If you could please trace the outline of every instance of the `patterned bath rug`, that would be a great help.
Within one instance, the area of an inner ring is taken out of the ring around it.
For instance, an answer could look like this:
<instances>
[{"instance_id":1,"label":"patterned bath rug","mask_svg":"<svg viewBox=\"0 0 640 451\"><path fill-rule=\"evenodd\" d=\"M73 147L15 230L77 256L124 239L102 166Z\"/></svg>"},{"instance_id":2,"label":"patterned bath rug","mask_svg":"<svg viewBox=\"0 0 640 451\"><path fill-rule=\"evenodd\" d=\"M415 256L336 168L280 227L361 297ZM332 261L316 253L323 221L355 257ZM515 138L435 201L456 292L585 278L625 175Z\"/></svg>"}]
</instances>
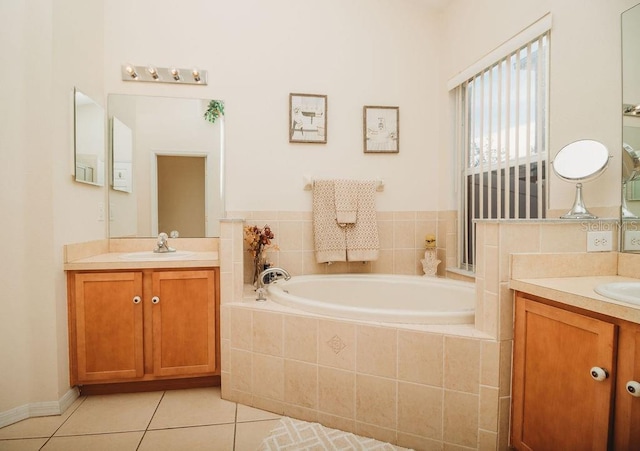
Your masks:
<instances>
[{"instance_id":1,"label":"patterned bath rug","mask_svg":"<svg viewBox=\"0 0 640 451\"><path fill-rule=\"evenodd\" d=\"M280 422L262 442L258 451L384 451L412 451L391 444L364 437L358 436L351 433L325 427L317 423L311 423L287 417L282 417Z\"/></svg>"}]
</instances>

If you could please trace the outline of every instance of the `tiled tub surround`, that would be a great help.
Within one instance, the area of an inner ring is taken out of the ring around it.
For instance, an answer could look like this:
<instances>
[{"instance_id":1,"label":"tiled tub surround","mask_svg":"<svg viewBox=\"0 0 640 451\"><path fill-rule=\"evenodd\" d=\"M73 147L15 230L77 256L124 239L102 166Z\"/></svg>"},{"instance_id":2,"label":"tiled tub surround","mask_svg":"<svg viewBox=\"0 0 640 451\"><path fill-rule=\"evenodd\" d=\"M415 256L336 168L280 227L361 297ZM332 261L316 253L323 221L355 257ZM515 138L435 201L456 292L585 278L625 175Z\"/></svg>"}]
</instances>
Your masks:
<instances>
[{"instance_id":1,"label":"tiled tub surround","mask_svg":"<svg viewBox=\"0 0 640 451\"><path fill-rule=\"evenodd\" d=\"M437 329L403 328L381 324L368 324L322 318L254 302L252 295L244 299L244 253L242 239L243 220L224 220L220 242L222 285L222 380L224 397L299 418L315 419L329 426L357 432L420 450L467 449L508 450L509 433L511 352L513 335L513 294L509 287L509 256L513 253L579 253L567 265L573 271L600 271L590 267L592 259L607 258L606 254L585 254L587 231L592 230L613 230L616 241L616 220L574 221L478 221L477 226L476 289L476 325L462 334L459 328ZM331 365L325 359L331 350L326 343L334 337L353 337L348 369L338 358L347 348L334 356ZM339 403L344 398L333 399L337 405L332 407L328 397L332 390L352 390L354 400L349 411ZM311 357L302 358L293 350L301 346L310 329L317 336ZM428 368L428 376L408 377L402 369L406 363L407 353L414 368ZM286 216L282 213L253 220L257 225L272 224ZM276 236L281 247L279 258L289 252L283 242L287 224L284 229L279 227ZM328 374L346 379L346 383L335 381L336 389L327 390ZM554 265L557 255L547 255L544 261L536 264L562 270ZM305 389L310 382L312 397L299 399L293 394ZM455 233L447 233L447 248L455 249ZM409 337L423 344L407 352ZM298 321L309 321L297 334L292 324ZM410 403L414 399L428 399L430 393L436 403ZM365 351L372 341L377 343L375 355ZM334 332L341 327L352 329L351 335ZM414 232L414 244L423 239L420 233ZM423 391L423 398L411 394L410 390ZM413 251L418 260L420 243ZM384 355L387 362L378 361L378 355ZM368 398L365 394L374 392L376 398ZM379 363L369 365L367 358ZM285 260L277 263L288 268ZM437 342L435 348L428 340ZM408 421L412 416L417 424ZM297 372L303 376L292 377Z\"/></svg>"},{"instance_id":2,"label":"tiled tub surround","mask_svg":"<svg viewBox=\"0 0 640 451\"><path fill-rule=\"evenodd\" d=\"M319 422L328 426L419 450L443 449L444 445L455 445L462 449L496 449L499 418L498 400L509 393L500 393L500 380L511 376L499 372L499 358L510 359L512 352L470 325L440 326L409 326L335 319L288 309L272 302L256 303L251 289L247 286L247 298L242 302L227 303L222 306L222 390L223 398L304 420Z\"/></svg>"}]
</instances>

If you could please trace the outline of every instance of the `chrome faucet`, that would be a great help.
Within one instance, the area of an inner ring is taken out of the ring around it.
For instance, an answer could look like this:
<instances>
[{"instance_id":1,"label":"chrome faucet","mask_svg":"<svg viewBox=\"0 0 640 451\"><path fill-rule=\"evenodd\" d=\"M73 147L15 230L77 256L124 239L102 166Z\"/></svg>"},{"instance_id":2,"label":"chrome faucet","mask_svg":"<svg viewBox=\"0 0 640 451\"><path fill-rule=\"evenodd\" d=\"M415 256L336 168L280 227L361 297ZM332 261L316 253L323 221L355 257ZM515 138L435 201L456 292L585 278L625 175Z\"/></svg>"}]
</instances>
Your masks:
<instances>
[{"instance_id":1,"label":"chrome faucet","mask_svg":"<svg viewBox=\"0 0 640 451\"><path fill-rule=\"evenodd\" d=\"M176 250L168 245L168 236L166 233L162 232L158 235L157 243L157 247L156 247L153 252L158 253L162 253L175 252Z\"/></svg>"},{"instance_id":2,"label":"chrome faucet","mask_svg":"<svg viewBox=\"0 0 640 451\"><path fill-rule=\"evenodd\" d=\"M265 286L264 278L269 275L270 276L272 275L267 283L271 283L273 281L283 278L288 281L292 276L284 269L279 267L270 267L260 273L258 277L258 281L257 296L256 301L266 301L265 291L264 284Z\"/></svg>"}]
</instances>

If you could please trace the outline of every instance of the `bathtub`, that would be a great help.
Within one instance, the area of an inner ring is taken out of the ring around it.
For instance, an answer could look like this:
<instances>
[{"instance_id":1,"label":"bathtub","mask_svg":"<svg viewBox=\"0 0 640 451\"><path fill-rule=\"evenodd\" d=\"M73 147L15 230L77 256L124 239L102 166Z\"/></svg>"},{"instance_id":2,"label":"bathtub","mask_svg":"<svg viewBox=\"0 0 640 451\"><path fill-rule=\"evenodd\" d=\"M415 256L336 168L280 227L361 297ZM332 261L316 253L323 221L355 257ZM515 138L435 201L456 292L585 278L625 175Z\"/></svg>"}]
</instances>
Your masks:
<instances>
[{"instance_id":1,"label":"bathtub","mask_svg":"<svg viewBox=\"0 0 640 451\"><path fill-rule=\"evenodd\" d=\"M438 278L414 276L363 274L349 274L347 275L313 275L295 276L287 281L281 279L267 285L267 291L270 299L279 304L313 313L341 318L396 323L423 324L469 324L474 322L475 308L475 287L473 283Z\"/></svg>"}]
</instances>

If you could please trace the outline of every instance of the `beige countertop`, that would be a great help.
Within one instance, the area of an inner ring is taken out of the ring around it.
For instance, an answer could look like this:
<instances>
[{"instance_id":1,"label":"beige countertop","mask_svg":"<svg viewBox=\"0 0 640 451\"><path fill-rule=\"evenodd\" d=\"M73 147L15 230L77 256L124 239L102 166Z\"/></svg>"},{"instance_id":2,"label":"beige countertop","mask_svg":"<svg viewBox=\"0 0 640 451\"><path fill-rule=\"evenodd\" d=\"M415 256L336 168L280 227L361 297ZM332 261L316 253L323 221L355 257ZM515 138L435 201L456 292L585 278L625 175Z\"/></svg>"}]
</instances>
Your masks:
<instances>
[{"instance_id":1,"label":"beige countertop","mask_svg":"<svg viewBox=\"0 0 640 451\"><path fill-rule=\"evenodd\" d=\"M632 304L614 300L600 295L594 291L595 287L601 284L615 282L640 282L640 279L615 275L607 275L605 276L565 277L551 278L529 278L511 279L509 285L511 289L523 292L594 312L640 324L640 305Z\"/></svg>"},{"instance_id":2,"label":"beige countertop","mask_svg":"<svg viewBox=\"0 0 640 451\"><path fill-rule=\"evenodd\" d=\"M217 251L202 251L204 252L192 251L190 255L177 258L162 258L136 259L134 260L123 258L126 252L112 252L100 254L67 262L64 265L64 270L116 270L139 269L154 269L173 268L175 269L186 268L219 267L219 256Z\"/></svg>"}]
</instances>

